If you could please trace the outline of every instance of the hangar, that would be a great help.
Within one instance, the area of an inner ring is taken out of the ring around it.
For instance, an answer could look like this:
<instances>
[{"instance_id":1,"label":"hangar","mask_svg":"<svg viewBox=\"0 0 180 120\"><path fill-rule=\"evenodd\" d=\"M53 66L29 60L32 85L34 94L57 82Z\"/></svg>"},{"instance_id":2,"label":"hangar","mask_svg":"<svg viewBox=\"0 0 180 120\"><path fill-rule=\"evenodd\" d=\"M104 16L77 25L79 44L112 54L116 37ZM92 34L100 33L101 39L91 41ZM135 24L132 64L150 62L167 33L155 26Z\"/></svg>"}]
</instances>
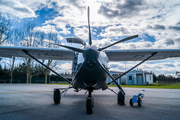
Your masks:
<instances>
[{"instance_id":1,"label":"hangar","mask_svg":"<svg viewBox=\"0 0 180 120\"><path fill-rule=\"evenodd\" d=\"M118 84L125 85L142 85L153 84L153 74L145 71L143 71L134 70L130 72L123 76L119 79L117 80ZM123 72L112 71L108 72L114 77L115 77L119 75L123 74ZM109 77L108 82L112 81Z\"/></svg>"}]
</instances>

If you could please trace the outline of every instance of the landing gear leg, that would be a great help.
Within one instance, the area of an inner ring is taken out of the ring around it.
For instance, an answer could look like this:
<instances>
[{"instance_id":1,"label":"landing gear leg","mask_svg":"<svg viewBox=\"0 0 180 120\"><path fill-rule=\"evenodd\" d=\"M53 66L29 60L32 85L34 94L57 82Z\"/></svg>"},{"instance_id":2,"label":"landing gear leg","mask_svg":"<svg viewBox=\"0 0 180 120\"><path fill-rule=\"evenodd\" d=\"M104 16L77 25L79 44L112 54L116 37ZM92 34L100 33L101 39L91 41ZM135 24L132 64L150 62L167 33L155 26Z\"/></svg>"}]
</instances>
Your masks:
<instances>
[{"instance_id":1,"label":"landing gear leg","mask_svg":"<svg viewBox=\"0 0 180 120\"><path fill-rule=\"evenodd\" d=\"M88 90L89 94L87 98L86 99L86 104L87 114L92 114L93 113L93 109L92 109L94 106L94 100L92 96L91 95L91 94L93 90Z\"/></svg>"},{"instance_id":2,"label":"landing gear leg","mask_svg":"<svg viewBox=\"0 0 180 120\"><path fill-rule=\"evenodd\" d=\"M125 105L125 101L124 103L125 99L125 95L120 91L119 90L117 97L117 101L119 105Z\"/></svg>"}]
</instances>

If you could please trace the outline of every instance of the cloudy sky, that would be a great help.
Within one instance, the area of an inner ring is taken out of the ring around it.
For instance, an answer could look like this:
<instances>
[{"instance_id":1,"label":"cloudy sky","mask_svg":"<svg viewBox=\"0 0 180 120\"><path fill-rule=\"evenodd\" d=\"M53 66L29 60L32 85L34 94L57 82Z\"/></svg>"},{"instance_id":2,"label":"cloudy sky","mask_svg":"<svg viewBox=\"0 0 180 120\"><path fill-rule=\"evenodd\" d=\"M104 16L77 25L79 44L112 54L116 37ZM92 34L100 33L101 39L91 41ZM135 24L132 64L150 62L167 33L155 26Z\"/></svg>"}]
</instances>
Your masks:
<instances>
[{"instance_id":1,"label":"cloudy sky","mask_svg":"<svg viewBox=\"0 0 180 120\"><path fill-rule=\"evenodd\" d=\"M92 34L93 44L99 45L100 47L108 45L127 36L139 34L139 37L130 41L120 44L114 46L109 49L180 49L180 0L88 0L90 1L84 0L0 0L0 11L9 18L12 22L12 29L21 26L23 22L32 21L36 23L34 30L44 32L44 33L53 32L58 34L59 40L65 44L64 37L78 37L88 41L87 14L87 6L90 6L90 21ZM152 71L158 74L170 74L175 75L175 71L180 71L180 58L168 58L170 59L147 62L138 67L144 70L148 71ZM138 62L126 62L126 69L125 64L122 60L122 62L113 62L109 64L110 70L119 71L123 71L128 69ZM69 70L71 67L70 63L64 63L58 66Z\"/></svg>"}]
</instances>

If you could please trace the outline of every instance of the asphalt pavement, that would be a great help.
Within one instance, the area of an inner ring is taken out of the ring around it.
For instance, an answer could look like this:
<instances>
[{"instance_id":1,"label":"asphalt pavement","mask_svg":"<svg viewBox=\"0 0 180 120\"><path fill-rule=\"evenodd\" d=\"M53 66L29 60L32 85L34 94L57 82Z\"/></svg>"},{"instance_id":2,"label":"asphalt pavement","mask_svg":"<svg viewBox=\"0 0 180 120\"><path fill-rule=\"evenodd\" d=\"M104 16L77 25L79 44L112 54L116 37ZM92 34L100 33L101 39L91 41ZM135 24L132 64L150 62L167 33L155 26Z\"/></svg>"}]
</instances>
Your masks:
<instances>
[{"instance_id":1,"label":"asphalt pavement","mask_svg":"<svg viewBox=\"0 0 180 120\"><path fill-rule=\"evenodd\" d=\"M44 120L69 120L67 119L76 120L91 120L95 119L102 120L106 120L110 119L111 120L115 119L120 120L136 120L134 119L143 120L155 120L153 119L162 120L180 120L180 89L149 89L145 88L144 97L141 102L143 102L141 107L137 106L135 103L133 107L129 106L129 101L132 96L137 94L143 89L139 88L123 88L126 94L125 103L127 104L123 106L117 105L117 97L114 93L109 90L102 91L102 90L93 91L92 95L94 98L94 103L93 114L91 115L86 114L86 101L87 93L85 96L85 89L77 93L72 89L69 90L65 96L61 99L61 103L59 105L55 105L53 101L53 88L63 88L68 87L63 85L55 85L33 84L0 84L0 120L35 120L35 119L39 120L43 119ZM118 88L114 87L110 88L117 92L118 92Z\"/></svg>"}]
</instances>

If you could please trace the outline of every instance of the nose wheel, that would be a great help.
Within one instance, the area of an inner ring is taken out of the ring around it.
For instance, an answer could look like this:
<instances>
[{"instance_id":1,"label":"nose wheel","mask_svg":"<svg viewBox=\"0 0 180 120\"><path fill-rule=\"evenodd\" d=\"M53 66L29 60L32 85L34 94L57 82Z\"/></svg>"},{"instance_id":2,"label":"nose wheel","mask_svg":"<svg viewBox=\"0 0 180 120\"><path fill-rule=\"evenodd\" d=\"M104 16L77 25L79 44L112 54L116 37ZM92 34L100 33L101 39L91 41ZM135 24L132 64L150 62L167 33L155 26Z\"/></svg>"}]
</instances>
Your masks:
<instances>
[{"instance_id":1,"label":"nose wheel","mask_svg":"<svg viewBox=\"0 0 180 120\"><path fill-rule=\"evenodd\" d=\"M86 99L86 108L87 114L92 114L93 113L94 101L93 97L91 95L92 90L88 90L89 94L87 98Z\"/></svg>"}]
</instances>

